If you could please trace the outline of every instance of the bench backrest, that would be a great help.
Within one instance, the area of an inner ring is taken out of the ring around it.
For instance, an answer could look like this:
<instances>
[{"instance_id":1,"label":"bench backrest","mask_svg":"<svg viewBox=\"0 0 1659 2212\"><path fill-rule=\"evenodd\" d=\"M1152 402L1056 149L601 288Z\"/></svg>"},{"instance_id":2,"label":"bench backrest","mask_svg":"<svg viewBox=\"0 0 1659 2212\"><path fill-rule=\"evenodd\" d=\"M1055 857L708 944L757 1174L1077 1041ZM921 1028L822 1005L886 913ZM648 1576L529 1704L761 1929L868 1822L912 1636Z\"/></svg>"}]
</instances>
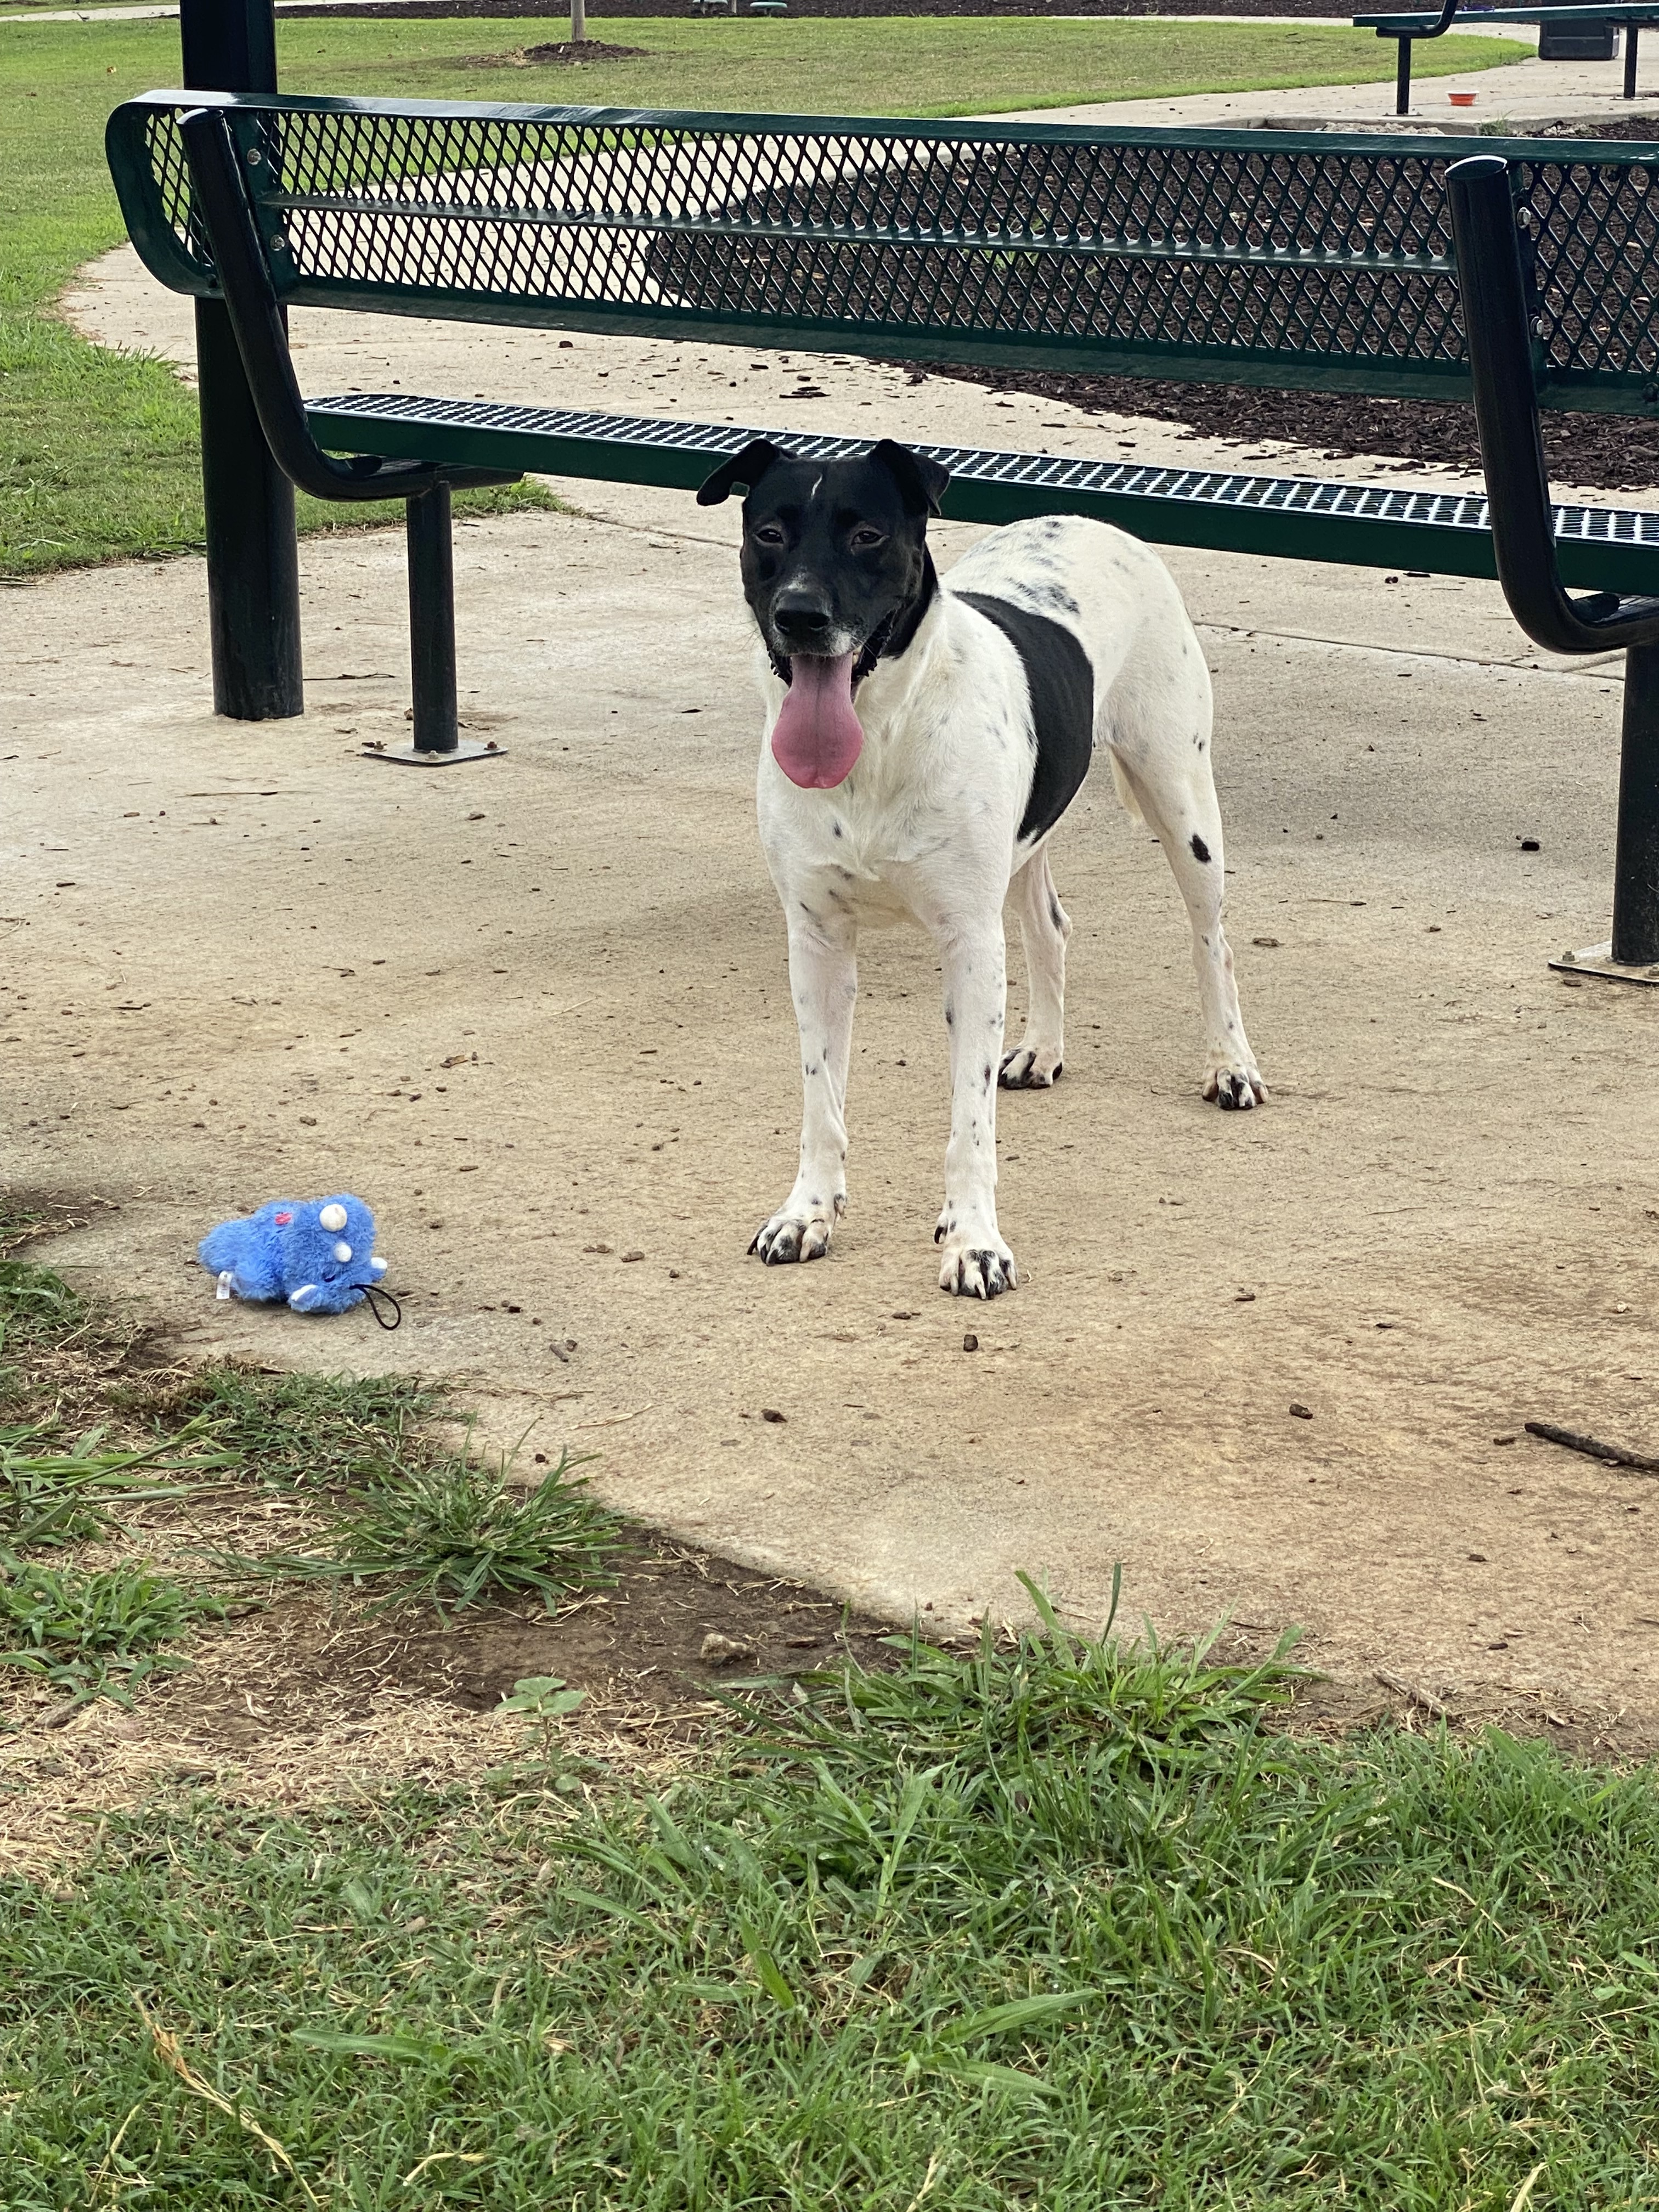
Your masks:
<instances>
[{"instance_id":1,"label":"bench backrest","mask_svg":"<svg viewBox=\"0 0 1659 2212\"><path fill-rule=\"evenodd\" d=\"M1659 148L1641 144L885 121L158 92L118 107L108 126L109 158L131 235L154 275L178 290L211 294L212 264L193 226L178 114L204 104L227 107L275 286L285 302L834 352L1456 399L1470 393L1443 178L1449 163L1474 150L1505 156L1536 265L1538 397L1544 406L1659 415Z\"/></svg>"}]
</instances>

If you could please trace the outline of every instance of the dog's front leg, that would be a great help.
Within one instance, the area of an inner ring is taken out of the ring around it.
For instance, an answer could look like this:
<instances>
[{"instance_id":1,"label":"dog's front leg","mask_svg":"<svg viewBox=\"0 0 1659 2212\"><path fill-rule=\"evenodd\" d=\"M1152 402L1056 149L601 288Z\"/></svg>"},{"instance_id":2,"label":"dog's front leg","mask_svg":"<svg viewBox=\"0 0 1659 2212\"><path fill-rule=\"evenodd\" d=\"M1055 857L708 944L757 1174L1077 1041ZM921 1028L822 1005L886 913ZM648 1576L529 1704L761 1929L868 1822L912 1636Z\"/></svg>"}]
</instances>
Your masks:
<instances>
[{"instance_id":1,"label":"dog's front leg","mask_svg":"<svg viewBox=\"0 0 1659 2212\"><path fill-rule=\"evenodd\" d=\"M800 1044L804 1098L798 1176L788 1199L757 1232L750 1248L770 1265L816 1259L827 1253L835 1225L847 1203L845 1100L857 983L855 927L850 919L840 915L821 920L804 910L789 920L789 968Z\"/></svg>"},{"instance_id":2,"label":"dog's front leg","mask_svg":"<svg viewBox=\"0 0 1659 2212\"><path fill-rule=\"evenodd\" d=\"M951 1130L945 1158L945 1202L934 1232L941 1249L940 1287L955 1294L989 1298L1017 1285L1018 1277L1012 1254L1000 1236L996 1217L996 1103L1006 1014L1006 946L1000 915L994 925L939 932L951 1073Z\"/></svg>"}]
</instances>

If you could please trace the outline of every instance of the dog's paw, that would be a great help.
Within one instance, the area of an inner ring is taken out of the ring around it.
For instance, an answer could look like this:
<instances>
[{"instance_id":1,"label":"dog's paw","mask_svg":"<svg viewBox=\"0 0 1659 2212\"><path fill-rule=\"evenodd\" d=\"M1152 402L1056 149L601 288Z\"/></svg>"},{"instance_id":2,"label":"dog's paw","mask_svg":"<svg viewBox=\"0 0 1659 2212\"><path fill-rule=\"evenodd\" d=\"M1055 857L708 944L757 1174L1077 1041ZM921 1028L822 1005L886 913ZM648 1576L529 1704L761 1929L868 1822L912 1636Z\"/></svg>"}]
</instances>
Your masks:
<instances>
[{"instance_id":1,"label":"dog's paw","mask_svg":"<svg viewBox=\"0 0 1659 2212\"><path fill-rule=\"evenodd\" d=\"M1241 1062L1218 1057L1206 1069L1202 1094L1206 1100L1217 1103L1224 1110L1250 1110L1267 1098L1267 1090L1260 1071L1251 1059Z\"/></svg>"},{"instance_id":2,"label":"dog's paw","mask_svg":"<svg viewBox=\"0 0 1659 2212\"><path fill-rule=\"evenodd\" d=\"M1051 1088L1063 1072L1063 1059L1060 1051L1052 1048L1022 1045L1003 1054L998 1079L1003 1088Z\"/></svg>"},{"instance_id":3,"label":"dog's paw","mask_svg":"<svg viewBox=\"0 0 1659 2212\"><path fill-rule=\"evenodd\" d=\"M830 1212L790 1204L775 1213L757 1233L747 1249L771 1266L819 1259L827 1254L840 1204Z\"/></svg>"},{"instance_id":4,"label":"dog's paw","mask_svg":"<svg viewBox=\"0 0 1659 2212\"><path fill-rule=\"evenodd\" d=\"M994 1230L989 1236L963 1234L951 1223L948 1207L936 1227L933 1240L942 1247L939 1278L939 1288L951 1295L990 1299L1018 1286L1018 1275L1012 1251Z\"/></svg>"}]
</instances>

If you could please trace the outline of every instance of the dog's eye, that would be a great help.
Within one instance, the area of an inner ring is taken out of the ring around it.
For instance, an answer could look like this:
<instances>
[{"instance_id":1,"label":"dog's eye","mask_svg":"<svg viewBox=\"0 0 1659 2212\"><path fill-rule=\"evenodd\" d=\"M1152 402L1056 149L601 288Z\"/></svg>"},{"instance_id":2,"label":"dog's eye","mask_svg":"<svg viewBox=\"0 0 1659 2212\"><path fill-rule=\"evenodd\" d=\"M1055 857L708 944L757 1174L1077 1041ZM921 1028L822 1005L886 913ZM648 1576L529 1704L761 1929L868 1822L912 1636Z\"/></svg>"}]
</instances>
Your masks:
<instances>
[{"instance_id":1,"label":"dog's eye","mask_svg":"<svg viewBox=\"0 0 1659 2212\"><path fill-rule=\"evenodd\" d=\"M870 526L861 526L853 532L849 542L851 548L856 550L870 550L884 542L884 533Z\"/></svg>"},{"instance_id":2,"label":"dog's eye","mask_svg":"<svg viewBox=\"0 0 1659 2212\"><path fill-rule=\"evenodd\" d=\"M756 543L769 547L780 547L785 543L785 535L781 526L775 523L764 523L757 526L751 534Z\"/></svg>"}]
</instances>

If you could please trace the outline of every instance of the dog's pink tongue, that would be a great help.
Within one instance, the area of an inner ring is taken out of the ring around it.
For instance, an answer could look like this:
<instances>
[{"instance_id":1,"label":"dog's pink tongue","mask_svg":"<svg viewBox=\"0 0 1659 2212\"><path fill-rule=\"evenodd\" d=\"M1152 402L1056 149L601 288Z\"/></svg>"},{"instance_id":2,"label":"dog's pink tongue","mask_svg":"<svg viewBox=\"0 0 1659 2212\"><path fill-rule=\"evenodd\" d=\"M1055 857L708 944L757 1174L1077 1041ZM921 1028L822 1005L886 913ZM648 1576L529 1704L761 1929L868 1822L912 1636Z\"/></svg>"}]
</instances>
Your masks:
<instances>
[{"instance_id":1,"label":"dog's pink tongue","mask_svg":"<svg viewBox=\"0 0 1659 2212\"><path fill-rule=\"evenodd\" d=\"M861 750L864 734L852 703L852 653L835 658L796 654L791 659L792 681L770 739L774 756L784 773L797 785L808 789L830 789L840 784L851 771Z\"/></svg>"}]
</instances>

